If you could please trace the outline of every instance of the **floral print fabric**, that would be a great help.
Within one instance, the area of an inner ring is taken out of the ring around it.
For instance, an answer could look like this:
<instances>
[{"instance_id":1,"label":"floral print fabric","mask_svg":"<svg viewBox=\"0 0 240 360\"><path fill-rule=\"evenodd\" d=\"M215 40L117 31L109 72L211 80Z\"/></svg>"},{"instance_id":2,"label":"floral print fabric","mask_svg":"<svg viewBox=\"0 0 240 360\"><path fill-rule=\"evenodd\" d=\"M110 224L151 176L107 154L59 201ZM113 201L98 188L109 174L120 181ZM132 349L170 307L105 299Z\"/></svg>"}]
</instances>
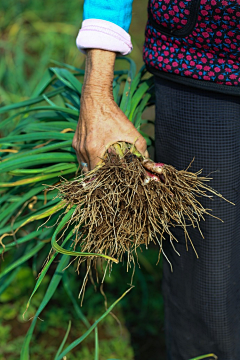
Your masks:
<instances>
[{"instance_id":1,"label":"floral print fabric","mask_svg":"<svg viewBox=\"0 0 240 360\"><path fill-rule=\"evenodd\" d=\"M196 22L191 28L189 33L184 36L174 35L175 30L181 31L188 27L194 16L192 9L192 2L199 0L150 0L149 5L149 18L146 29L146 35L143 55L145 63L150 67L163 71L200 80L205 80L228 85L240 85L240 0L200 0L197 10ZM166 31L159 30L158 24L162 29L166 29Z\"/></svg>"},{"instance_id":2,"label":"floral print fabric","mask_svg":"<svg viewBox=\"0 0 240 360\"><path fill-rule=\"evenodd\" d=\"M187 24L188 17L190 14L190 10L191 0L181 1L177 1L165 0L163 1L153 1L149 3L149 7L155 21L159 24L167 28L173 29L175 28L179 29Z\"/></svg>"}]
</instances>

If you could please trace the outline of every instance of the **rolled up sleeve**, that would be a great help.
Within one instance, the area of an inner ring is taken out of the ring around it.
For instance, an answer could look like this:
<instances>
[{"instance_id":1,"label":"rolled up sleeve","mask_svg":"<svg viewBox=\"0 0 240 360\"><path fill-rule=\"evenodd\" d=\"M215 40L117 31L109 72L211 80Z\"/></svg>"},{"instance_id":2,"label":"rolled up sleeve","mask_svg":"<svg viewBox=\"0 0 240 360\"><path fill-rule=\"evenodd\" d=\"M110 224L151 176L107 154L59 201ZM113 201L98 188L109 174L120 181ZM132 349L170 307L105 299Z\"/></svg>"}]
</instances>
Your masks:
<instances>
[{"instance_id":1,"label":"rolled up sleeve","mask_svg":"<svg viewBox=\"0 0 240 360\"><path fill-rule=\"evenodd\" d=\"M83 23L76 40L77 46L81 52L85 52L85 49L90 48L97 48L117 52L123 55L129 54L131 52L132 48L131 38L128 32L130 26L132 15L132 0L85 0L84 4Z\"/></svg>"}]
</instances>

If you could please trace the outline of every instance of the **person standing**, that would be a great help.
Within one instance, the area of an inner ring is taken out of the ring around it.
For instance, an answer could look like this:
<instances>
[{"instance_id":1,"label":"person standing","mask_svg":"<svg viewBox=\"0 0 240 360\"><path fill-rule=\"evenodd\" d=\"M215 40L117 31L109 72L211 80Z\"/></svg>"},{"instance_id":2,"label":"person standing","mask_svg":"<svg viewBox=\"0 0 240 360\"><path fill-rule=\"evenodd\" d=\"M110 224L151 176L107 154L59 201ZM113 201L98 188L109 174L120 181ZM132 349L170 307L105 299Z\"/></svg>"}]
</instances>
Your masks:
<instances>
[{"instance_id":1,"label":"person standing","mask_svg":"<svg viewBox=\"0 0 240 360\"><path fill-rule=\"evenodd\" d=\"M211 186L236 205L233 206L217 198L213 200L206 198L201 199L203 206L212 209L214 216L221 218L225 222L221 222L212 216L201 222L202 238L197 229L190 229L190 235L199 256L198 260L192 248L186 251L185 237L181 230L176 227L173 232L178 241L176 248L181 255L179 258L166 240L163 245L165 251L173 266L172 274L168 262L163 259L163 289L165 312L165 329L168 360L185 360L208 353L215 353L219 360L240 360L240 354L240 167L240 0L148 0L148 20L146 25L143 58L148 70L155 76L156 105L155 135L156 151L156 161L170 164L179 169L186 168L193 158L192 171L203 170L205 176L212 172ZM118 141L134 143L137 137L136 146L141 153L147 155L146 142L114 102L112 91L114 64L117 54L128 55L132 49L131 39L128 33L132 11L132 0L84 0L84 20L77 38L77 47L86 54L86 67L78 126L73 141L79 162L86 171L93 168L109 145Z\"/></svg>"}]
</instances>

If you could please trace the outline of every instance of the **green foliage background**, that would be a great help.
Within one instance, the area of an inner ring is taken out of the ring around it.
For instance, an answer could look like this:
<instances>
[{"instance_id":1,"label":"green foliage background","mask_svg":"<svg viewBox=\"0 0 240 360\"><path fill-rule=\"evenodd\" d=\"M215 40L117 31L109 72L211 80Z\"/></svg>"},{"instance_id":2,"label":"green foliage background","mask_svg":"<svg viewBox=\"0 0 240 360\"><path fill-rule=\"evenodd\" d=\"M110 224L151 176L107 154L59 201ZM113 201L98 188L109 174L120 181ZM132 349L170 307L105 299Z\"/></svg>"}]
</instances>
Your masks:
<instances>
[{"instance_id":1,"label":"green foliage background","mask_svg":"<svg viewBox=\"0 0 240 360\"><path fill-rule=\"evenodd\" d=\"M84 68L84 57L75 47L75 39L82 20L82 0L56 1L41 2L37 0L2 0L0 6L0 39L0 102L1 106L18 102L32 97L33 91L41 80L45 70L51 63L51 59L70 64L74 66ZM156 267L157 254L153 248L142 256L141 269L137 270L134 283L135 287L121 302L114 312L120 321L120 325L110 314L98 328L99 338L99 360L116 359L143 359L164 353L162 299L160 290L161 284L161 266ZM13 280L9 287L5 276L0 284L0 360L18 360L25 335L30 325L28 319L35 315L58 263L54 263L34 297L24 320L22 316L44 259L36 256L19 266L12 274ZM60 285L52 300L44 310L38 321L31 344L31 360L52 359L62 340L71 319L71 328L68 339L69 343L85 332L86 328L83 322L77 319L71 301L64 290L64 286ZM144 36L144 24L146 20L146 1L138 0L134 5L131 31L134 48L131 56L137 64L138 70L142 65L142 48ZM108 305L112 303L125 291L130 279L130 274L125 274L125 268L118 267L106 281L105 290L108 300ZM91 324L105 312L104 299L99 291L95 292L93 286L88 286L86 293L82 311ZM66 359L95 359L95 345L94 334L91 334L84 342L68 355ZM16 259L22 256L23 248L20 246L5 254L1 266L1 273ZM77 277L72 269L69 285L77 299L82 277ZM18 120L14 121L1 129L2 135L5 135L14 128ZM1 182L8 180L1 175ZM6 118L0 115L0 121ZM118 68L123 68L119 63Z\"/></svg>"},{"instance_id":2,"label":"green foliage background","mask_svg":"<svg viewBox=\"0 0 240 360\"><path fill-rule=\"evenodd\" d=\"M83 0L50 0L46 1L32 0L0 0L0 107L10 105L8 115L15 115L11 104L33 98L36 94L35 88L42 82L45 70L52 65L51 60L70 64L78 68L84 68L84 57L75 47L75 39L82 20L82 8ZM136 268L134 287L113 310L114 316L108 315L98 326L98 332L92 333L63 359L75 360L126 360L165 359L165 349L163 331L163 302L161 292L161 263L156 266L159 251L153 247L140 254L139 260L140 268ZM49 240L44 238L33 244L23 243L9 248L1 262L0 283L0 360L19 360L21 350L31 323L31 319L37 312L55 275L59 275L57 269L63 258L56 258L31 301L25 319L22 316L36 282L36 278L51 247ZM78 297L84 274L77 275L71 266L37 321L30 347L30 360L53 360L66 333L68 334L66 345L85 334L88 326L94 324L106 311L103 297L99 290L95 291L93 285L88 285L82 309ZM130 56L140 69L142 65L142 50L144 35L144 27L147 15L147 0L136 0L133 9L133 19L130 30L134 49ZM127 274L124 266L117 265L110 277L106 277L104 289L109 305L114 303L124 292L130 283L131 271ZM0 191L1 220L0 235L5 232L4 226L11 226L13 217L19 214L9 212L10 208L19 208L14 205L20 202L24 192L19 192L17 185L13 191L5 192L11 195L4 204L4 192ZM18 134L17 126L20 121L25 121L25 116L11 117L6 123L6 112L0 110L0 136L6 136L12 131ZM16 166L14 175L0 170L0 183L14 181L12 176L21 176ZM43 99L53 107L61 103L60 99L51 99ZM37 243L41 251L32 256L27 256ZM36 232L36 223L28 225L28 234ZM27 142L22 147L23 153L35 145ZM25 257L24 262L10 270L13 263ZM142 129L152 135L152 130L143 123ZM123 69L125 65L118 60L116 70ZM135 113L135 120L141 118L144 105L141 111ZM8 154L0 152L1 161L8 159ZM42 117L27 116L28 118L34 122ZM145 114L148 119L152 117L152 109ZM33 202L33 210L38 211L38 203ZM20 230L18 240L27 235ZM29 128L26 134L31 134L31 124L28 120ZM37 196L43 204L44 194ZM35 185L31 184L23 189L28 190ZM6 244L12 243L12 239L6 238ZM74 150L69 147L66 151L72 154ZM4 162L0 161L0 167L4 167ZM73 111L76 120L76 107ZM46 243L42 250L42 241ZM8 218L4 216L6 209ZM5 144L2 149L10 146ZM117 95L116 100L122 100Z\"/></svg>"},{"instance_id":3,"label":"green foliage background","mask_svg":"<svg viewBox=\"0 0 240 360\"><path fill-rule=\"evenodd\" d=\"M44 71L49 65L51 59L70 64L77 67L83 67L84 57L76 48L75 41L82 19L83 0L70 0L66 1L60 0L56 2L56 0L41 1L37 0L1 0L0 7L0 77L0 103L6 104L24 99L30 97L34 89L41 78ZM134 2L133 11L133 17L130 31L134 48L130 56L137 63L138 69L142 66L142 49L144 37L144 26L147 16L147 0L138 0Z\"/></svg>"}]
</instances>

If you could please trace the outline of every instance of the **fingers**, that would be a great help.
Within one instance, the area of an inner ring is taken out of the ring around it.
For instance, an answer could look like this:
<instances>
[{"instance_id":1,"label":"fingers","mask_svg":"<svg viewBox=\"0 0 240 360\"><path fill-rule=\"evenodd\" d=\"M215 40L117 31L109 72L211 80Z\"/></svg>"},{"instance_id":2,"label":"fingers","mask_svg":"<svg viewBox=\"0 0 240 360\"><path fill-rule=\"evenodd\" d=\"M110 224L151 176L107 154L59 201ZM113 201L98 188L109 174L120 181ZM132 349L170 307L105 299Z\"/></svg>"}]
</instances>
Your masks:
<instances>
[{"instance_id":1,"label":"fingers","mask_svg":"<svg viewBox=\"0 0 240 360\"><path fill-rule=\"evenodd\" d=\"M82 172L83 173L87 173L89 171L88 164L84 162L81 162L80 165Z\"/></svg>"},{"instance_id":2,"label":"fingers","mask_svg":"<svg viewBox=\"0 0 240 360\"><path fill-rule=\"evenodd\" d=\"M89 163L90 163L86 152L85 145L85 140L86 136L83 136L82 132L80 130L80 125L79 127L80 122L79 121L78 127L73 138L72 146L75 150L77 157L78 162L80 166L82 173L85 173L89 171Z\"/></svg>"},{"instance_id":3,"label":"fingers","mask_svg":"<svg viewBox=\"0 0 240 360\"><path fill-rule=\"evenodd\" d=\"M149 158L149 154L147 150L144 152L144 157L147 158Z\"/></svg>"},{"instance_id":4,"label":"fingers","mask_svg":"<svg viewBox=\"0 0 240 360\"><path fill-rule=\"evenodd\" d=\"M134 126L117 107L117 114L116 111L115 104L113 108L108 104L107 111L104 107L104 113L100 112L98 119L96 119L96 114L92 116L84 112L84 108L82 108L76 132L73 139L73 147L76 151L79 164L84 173L91 170L101 162L108 148L113 144L119 142L125 142L130 144L134 144L136 148L146 160L149 156L146 141L142 135L138 132ZM112 111L116 116L112 120L111 115L106 123L104 115L108 113L112 114ZM103 117L104 121L99 120ZM97 104L98 106L103 105Z\"/></svg>"},{"instance_id":5,"label":"fingers","mask_svg":"<svg viewBox=\"0 0 240 360\"><path fill-rule=\"evenodd\" d=\"M136 143L135 141L135 145L138 151L145 157L149 157L149 155L147 149L147 145L146 141L143 137L143 136L138 133L138 137ZM147 156L144 155L146 154ZM130 142L132 142L131 140Z\"/></svg>"},{"instance_id":6,"label":"fingers","mask_svg":"<svg viewBox=\"0 0 240 360\"><path fill-rule=\"evenodd\" d=\"M146 160L143 161L142 164L146 170L151 171L151 172L159 175L163 173L163 168L164 164L160 163L156 163L151 160L146 159Z\"/></svg>"},{"instance_id":7,"label":"fingers","mask_svg":"<svg viewBox=\"0 0 240 360\"><path fill-rule=\"evenodd\" d=\"M88 148L88 151L84 151L75 148L75 149L80 167L83 173L85 173L95 168L96 166L101 164L103 157L109 147L120 140L114 140L114 141L108 144L108 146L103 146L99 149L93 147L89 150ZM144 138L143 137L143 141L135 145L138 151L142 154L145 159L149 159L149 154L147 150L146 149L146 143ZM124 140L124 139L120 141L129 142L130 144L130 141ZM89 153L89 156L86 155L87 152Z\"/></svg>"},{"instance_id":8,"label":"fingers","mask_svg":"<svg viewBox=\"0 0 240 360\"><path fill-rule=\"evenodd\" d=\"M85 162L83 158L79 153L79 152L76 151L77 159L81 169L82 173L85 173L89 171L89 167L87 162Z\"/></svg>"},{"instance_id":9,"label":"fingers","mask_svg":"<svg viewBox=\"0 0 240 360\"><path fill-rule=\"evenodd\" d=\"M162 163L155 163L152 161L147 159L143 161L142 164L144 166L146 173L147 177L146 175L145 184L146 184L153 180L158 182L160 181L165 184L166 182L165 176L163 174L163 168L164 164Z\"/></svg>"}]
</instances>

